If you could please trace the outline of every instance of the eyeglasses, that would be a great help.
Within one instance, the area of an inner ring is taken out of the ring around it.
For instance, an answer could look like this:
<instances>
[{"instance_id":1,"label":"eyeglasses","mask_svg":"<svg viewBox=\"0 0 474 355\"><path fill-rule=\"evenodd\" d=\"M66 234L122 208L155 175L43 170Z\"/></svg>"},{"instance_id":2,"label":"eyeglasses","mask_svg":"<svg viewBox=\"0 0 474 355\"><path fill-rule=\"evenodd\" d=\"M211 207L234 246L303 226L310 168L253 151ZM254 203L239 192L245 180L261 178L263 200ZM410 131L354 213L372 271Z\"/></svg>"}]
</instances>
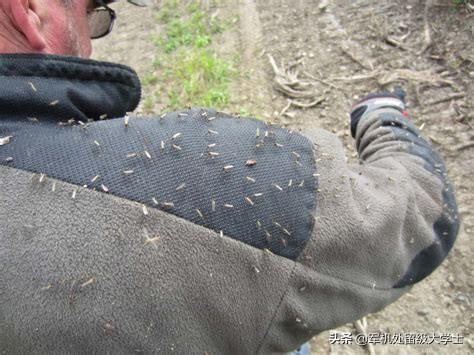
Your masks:
<instances>
[{"instance_id":1,"label":"eyeglasses","mask_svg":"<svg viewBox=\"0 0 474 355\"><path fill-rule=\"evenodd\" d=\"M89 10L87 14L87 18L90 30L90 39L96 39L101 38L109 34L112 30L117 16L114 10L109 7L101 0L96 0L92 2L94 6L92 10Z\"/></svg>"}]
</instances>

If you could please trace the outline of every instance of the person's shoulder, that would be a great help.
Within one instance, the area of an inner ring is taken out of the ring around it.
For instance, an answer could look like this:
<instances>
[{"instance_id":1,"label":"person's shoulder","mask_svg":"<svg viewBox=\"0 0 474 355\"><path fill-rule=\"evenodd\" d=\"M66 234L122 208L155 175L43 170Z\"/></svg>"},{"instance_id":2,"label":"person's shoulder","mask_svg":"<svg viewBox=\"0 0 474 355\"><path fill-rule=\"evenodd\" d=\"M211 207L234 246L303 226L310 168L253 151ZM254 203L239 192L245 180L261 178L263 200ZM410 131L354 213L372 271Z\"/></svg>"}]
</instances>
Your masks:
<instances>
[{"instance_id":1,"label":"person's shoulder","mask_svg":"<svg viewBox=\"0 0 474 355\"><path fill-rule=\"evenodd\" d=\"M130 118L147 119L157 119L165 121L168 120L179 120L183 122L187 120L200 120L204 122L211 122L217 119L232 120L237 120L241 123L245 123L248 121L264 122L257 117L247 116L243 116L239 114L222 112L215 109L207 108L191 107L174 111L169 111L158 113L143 115L130 116Z\"/></svg>"},{"instance_id":2,"label":"person's shoulder","mask_svg":"<svg viewBox=\"0 0 474 355\"><path fill-rule=\"evenodd\" d=\"M202 108L188 108L180 110L149 115L141 115L126 117L126 123L142 121L154 125L158 123L164 126L179 126L183 127L190 126L197 130L202 129L206 130L208 133L216 135L243 134L248 134L258 140L271 140L277 136L293 136L305 141L309 135L310 138L312 134L306 135L303 132L285 127L277 122L270 121L266 121L258 117L218 111L214 109Z\"/></svg>"}]
</instances>

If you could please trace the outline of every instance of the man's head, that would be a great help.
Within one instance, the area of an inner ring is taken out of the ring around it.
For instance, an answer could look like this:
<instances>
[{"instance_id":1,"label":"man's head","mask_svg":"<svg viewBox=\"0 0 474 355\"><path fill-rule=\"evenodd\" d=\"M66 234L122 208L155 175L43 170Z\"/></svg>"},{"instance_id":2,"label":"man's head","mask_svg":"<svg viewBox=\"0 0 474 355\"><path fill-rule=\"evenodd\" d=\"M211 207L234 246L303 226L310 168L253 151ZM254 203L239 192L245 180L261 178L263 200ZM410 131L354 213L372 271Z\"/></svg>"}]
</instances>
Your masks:
<instances>
[{"instance_id":1,"label":"man's head","mask_svg":"<svg viewBox=\"0 0 474 355\"><path fill-rule=\"evenodd\" d=\"M91 10L94 2L89 0L0 0L0 53L43 53L89 57L91 53L90 33L87 16L88 10Z\"/></svg>"},{"instance_id":2,"label":"man's head","mask_svg":"<svg viewBox=\"0 0 474 355\"><path fill-rule=\"evenodd\" d=\"M0 0L0 53L41 53L87 57L91 55L92 48L90 38L103 36L110 30L114 14L112 10L106 9L106 5L116 0ZM128 0L129 2L139 6L145 6L146 0ZM90 12L98 7L103 7L98 11Z\"/></svg>"}]
</instances>

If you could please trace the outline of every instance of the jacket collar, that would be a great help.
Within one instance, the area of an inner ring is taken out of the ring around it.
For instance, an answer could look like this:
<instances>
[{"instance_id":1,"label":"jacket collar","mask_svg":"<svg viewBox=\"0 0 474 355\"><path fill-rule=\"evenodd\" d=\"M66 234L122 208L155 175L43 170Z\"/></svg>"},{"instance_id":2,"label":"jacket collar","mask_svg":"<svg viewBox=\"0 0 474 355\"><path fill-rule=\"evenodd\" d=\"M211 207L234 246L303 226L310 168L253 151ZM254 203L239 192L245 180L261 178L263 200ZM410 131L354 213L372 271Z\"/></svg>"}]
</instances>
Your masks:
<instances>
[{"instance_id":1,"label":"jacket collar","mask_svg":"<svg viewBox=\"0 0 474 355\"><path fill-rule=\"evenodd\" d=\"M139 103L141 94L140 82L136 74L132 69L122 65L83 59L72 57L34 54L0 54L0 118L34 117L54 121L66 121L72 118L79 120L96 119L110 117L122 117L128 112L133 111Z\"/></svg>"}]
</instances>

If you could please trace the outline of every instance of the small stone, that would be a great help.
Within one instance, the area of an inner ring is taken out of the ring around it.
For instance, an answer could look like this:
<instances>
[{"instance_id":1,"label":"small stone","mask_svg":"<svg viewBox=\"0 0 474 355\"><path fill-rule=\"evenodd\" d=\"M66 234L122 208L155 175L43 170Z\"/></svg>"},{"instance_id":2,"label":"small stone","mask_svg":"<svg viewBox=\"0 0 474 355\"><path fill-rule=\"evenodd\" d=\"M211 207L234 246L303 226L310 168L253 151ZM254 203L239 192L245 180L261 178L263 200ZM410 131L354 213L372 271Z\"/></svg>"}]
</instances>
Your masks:
<instances>
[{"instance_id":1,"label":"small stone","mask_svg":"<svg viewBox=\"0 0 474 355\"><path fill-rule=\"evenodd\" d=\"M463 304L470 305L470 300L467 295L463 294L464 293L459 292L456 296L454 300L454 303L459 304Z\"/></svg>"},{"instance_id":2,"label":"small stone","mask_svg":"<svg viewBox=\"0 0 474 355\"><path fill-rule=\"evenodd\" d=\"M427 310L423 309L422 310L418 310L416 313L421 316L425 316L428 315L429 312Z\"/></svg>"}]
</instances>

